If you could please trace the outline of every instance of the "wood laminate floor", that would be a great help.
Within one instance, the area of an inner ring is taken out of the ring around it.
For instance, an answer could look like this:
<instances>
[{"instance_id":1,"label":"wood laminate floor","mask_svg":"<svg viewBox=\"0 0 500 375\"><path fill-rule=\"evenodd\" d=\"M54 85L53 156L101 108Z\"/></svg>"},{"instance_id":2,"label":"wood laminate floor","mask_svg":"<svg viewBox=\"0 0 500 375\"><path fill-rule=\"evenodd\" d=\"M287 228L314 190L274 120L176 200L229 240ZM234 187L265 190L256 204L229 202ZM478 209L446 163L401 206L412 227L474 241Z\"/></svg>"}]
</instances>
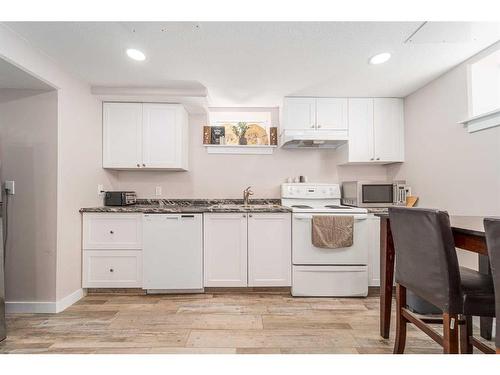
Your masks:
<instances>
[{"instance_id":1,"label":"wood laminate floor","mask_svg":"<svg viewBox=\"0 0 500 375\"><path fill-rule=\"evenodd\" d=\"M233 293L186 295L89 295L60 314L11 314L7 315L8 338L0 344L0 353L238 353L392 353L394 330L389 341L379 337L379 297L357 298L294 298L284 293ZM406 353L441 353L442 349L424 334L410 326Z\"/></svg>"}]
</instances>

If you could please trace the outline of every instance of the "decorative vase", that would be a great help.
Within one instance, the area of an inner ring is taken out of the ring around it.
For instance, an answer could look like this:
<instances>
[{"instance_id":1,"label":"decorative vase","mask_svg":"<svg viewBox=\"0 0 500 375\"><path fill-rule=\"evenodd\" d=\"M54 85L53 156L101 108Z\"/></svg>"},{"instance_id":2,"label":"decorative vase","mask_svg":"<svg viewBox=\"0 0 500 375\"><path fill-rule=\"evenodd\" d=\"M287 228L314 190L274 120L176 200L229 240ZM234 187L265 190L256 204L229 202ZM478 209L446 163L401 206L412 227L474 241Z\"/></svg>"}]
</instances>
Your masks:
<instances>
[{"instance_id":1,"label":"decorative vase","mask_svg":"<svg viewBox=\"0 0 500 375\"><path fill-rule=\"evenodd\" d=\"M241 136L239 139L239 145L247 145L247 140L245 136Z\"/></svg>"}]
</instances>

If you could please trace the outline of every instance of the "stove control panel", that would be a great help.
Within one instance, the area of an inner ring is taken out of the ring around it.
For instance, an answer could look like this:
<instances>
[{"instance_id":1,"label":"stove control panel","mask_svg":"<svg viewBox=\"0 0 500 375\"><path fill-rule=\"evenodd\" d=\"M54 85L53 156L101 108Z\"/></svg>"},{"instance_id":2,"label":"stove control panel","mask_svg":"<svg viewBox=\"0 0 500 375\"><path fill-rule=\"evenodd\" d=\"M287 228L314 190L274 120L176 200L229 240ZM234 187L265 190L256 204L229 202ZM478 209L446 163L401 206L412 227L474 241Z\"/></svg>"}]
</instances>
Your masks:
<instances>
[{"instance_id":1,"label":"stove control panel","mask_svg":"<svg viewBox=\"0 0 500 375\"><path fill-rule=\"evenodd\" d=\"M341 196L339 184L321 184L299 183L288 183L281 185L281 197L284 198L309 199L340 199Z\"/></svg>"}]
</instances>

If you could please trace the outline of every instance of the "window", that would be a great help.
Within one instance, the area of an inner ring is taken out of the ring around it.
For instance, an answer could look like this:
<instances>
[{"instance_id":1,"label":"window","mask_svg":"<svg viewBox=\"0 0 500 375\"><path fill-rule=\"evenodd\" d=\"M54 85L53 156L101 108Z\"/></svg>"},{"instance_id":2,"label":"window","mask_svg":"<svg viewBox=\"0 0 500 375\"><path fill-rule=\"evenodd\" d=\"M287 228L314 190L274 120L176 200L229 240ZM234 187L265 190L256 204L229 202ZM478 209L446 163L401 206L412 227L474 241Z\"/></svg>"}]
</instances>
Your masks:
<instances>
[{"instance_id":1,"label":"window","mask_svg":"<svg viewBox=\"0 0 500 375\"><path fill-rule=\"evenodd\" d=\"M500 125L500 48L477 61L469 65L469 78L468 82L469 88L469 112L470 118L464 122L468 127L469 132L473 132Z\"/></svg>"}]
</instances>

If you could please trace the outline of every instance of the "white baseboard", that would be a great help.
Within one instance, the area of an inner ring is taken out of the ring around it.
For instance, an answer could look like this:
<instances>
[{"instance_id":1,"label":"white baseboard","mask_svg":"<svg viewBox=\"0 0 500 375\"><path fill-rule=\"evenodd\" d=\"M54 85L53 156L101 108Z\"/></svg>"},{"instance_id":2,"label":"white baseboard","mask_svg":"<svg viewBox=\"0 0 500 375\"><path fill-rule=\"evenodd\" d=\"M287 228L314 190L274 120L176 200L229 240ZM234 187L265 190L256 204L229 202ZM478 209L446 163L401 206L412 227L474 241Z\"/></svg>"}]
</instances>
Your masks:
<instances>
[{"instance_id":1,"label":"white baseboard","mask_svg":"<svg viewBox=\"0 0 500 375\"><path fill-rule=\"evenodd\" d=\"M75 303L85 296L86 292L82 289L78 289L78 290L63 298L56 302L56 313L63 311L67 308Z\"/></svg>"},{"instance_id":2,"label":"white baseboard","mask_svg":"<svg viewBox=\"0 0 500 375\"><path fill-rule=\"evenodd\" d=\"M19 301L21 302L13 301L6 301L6 313L56 313L60 312L64 310L82 298L85 294L84 289L79 289L67 296L55 302L41 302Z\"/></svg>"},{"instance_id":3,"label":"white baseboard","mask_svg":"<svg viewBox=\"0 0 500 375\"><path fill-rule=\"evenodd\" d=\"M56 313L56 302L30 302L22 301L24 302L10 301L6 301L5 304L6 309L6 313Z\"/></svg>"}]
</instances>

